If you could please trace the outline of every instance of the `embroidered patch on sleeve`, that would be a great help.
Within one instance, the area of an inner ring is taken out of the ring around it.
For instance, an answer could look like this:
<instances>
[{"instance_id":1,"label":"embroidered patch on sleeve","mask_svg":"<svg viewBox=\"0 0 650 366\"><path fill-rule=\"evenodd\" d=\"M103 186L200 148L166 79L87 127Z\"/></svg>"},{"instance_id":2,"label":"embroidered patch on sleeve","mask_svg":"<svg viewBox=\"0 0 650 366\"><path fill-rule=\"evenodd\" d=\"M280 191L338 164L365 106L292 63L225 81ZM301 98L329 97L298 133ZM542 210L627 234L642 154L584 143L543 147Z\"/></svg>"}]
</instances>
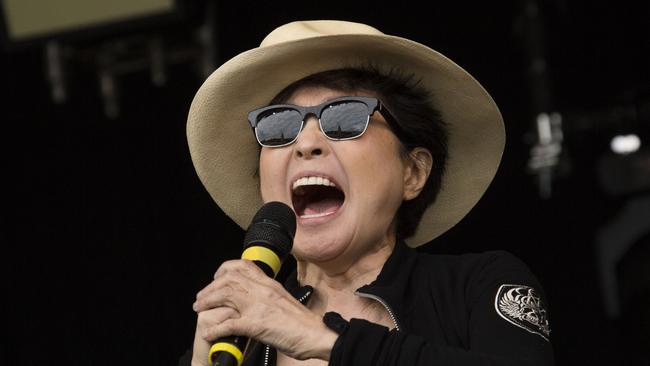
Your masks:
<instances>
[{"instance_id":1,"label":"embroidered patch on sleeve","mask_svg":"<svg viewBox=\"0 0 650 366\"><path fill-rule=\"evenodd\" d=\"M495 298L495 307L498 314L507 321L515 325L532 333L539 335L548 341L550 334L550 328L548 320L546 308L541 298L537 293L534 288L522 285L504 284L499 289Z\"/></svg>"}]
</instances>

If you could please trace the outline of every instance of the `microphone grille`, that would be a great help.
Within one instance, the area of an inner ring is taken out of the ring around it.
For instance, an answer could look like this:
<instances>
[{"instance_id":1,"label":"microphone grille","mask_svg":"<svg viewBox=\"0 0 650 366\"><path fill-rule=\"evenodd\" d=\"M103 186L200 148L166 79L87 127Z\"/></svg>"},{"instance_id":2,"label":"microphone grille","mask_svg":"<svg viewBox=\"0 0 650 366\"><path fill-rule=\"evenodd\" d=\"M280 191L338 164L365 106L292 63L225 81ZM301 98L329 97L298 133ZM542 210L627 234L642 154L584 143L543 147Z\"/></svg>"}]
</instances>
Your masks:
<instances>
[{"instance_id":1,"label":"microphone grille","mask_svg":"<svg viewBox=\"0 0 650 366\"><path fill-rule=\"evenodd\" d=\"M273 201L265 204L261 207L253 218L252 223L267 221L271 221L279 225L289 233L292 238L295 236L296 224L296 216L292 209L287 205L281 202Z\"/></svg>"},{"instance_id":2,"label":"microphone grille","mask_svg":"<svg viewBox=\"0 0 650 366\"><path fill-rule=\"evenodd\" d=\"M252 220L251 224L245 235L244 244L244 249L253 244L265 243L270 246L272 250L278 251L281 256L288 254L291 250L296 228L296 216L292 209L287 205L281 202L273 201L265 204L260 208Z\"/></svg>"}]
</instances>

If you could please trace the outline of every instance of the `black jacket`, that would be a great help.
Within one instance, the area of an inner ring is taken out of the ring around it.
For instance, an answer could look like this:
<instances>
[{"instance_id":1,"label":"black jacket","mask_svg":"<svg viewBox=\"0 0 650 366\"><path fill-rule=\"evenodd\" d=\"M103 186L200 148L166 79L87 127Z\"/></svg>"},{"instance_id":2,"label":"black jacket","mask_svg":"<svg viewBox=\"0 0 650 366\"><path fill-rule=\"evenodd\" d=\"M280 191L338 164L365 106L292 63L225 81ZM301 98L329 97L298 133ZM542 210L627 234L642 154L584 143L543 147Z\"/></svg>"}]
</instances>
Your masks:
<instances>
[{"instance_id":1,"label":"black jacket","mask_svg":"<svg viewBox=\"0 0 650 366\"><path fill-rule=\"evenodd\" d=\"M553 365L553 351L549 339L548 319L541 286L525 264L507 252L501 251L459 255L431 255L418 252L399 242L375 282L357 289L357 295L373 298L383 304L393 318L396 326L394 330L360 319L344 320L335 313L328 313L324 318L325 323L340 334L329 357L331 366L443 365L447 366L466 365ZM257 343L250 351L244 361L244 366L275 365L275 350ZM293 275L284 285L295 297L306 301L313 290L308 286L300 287Z\"/></svg>"}]
</instances>

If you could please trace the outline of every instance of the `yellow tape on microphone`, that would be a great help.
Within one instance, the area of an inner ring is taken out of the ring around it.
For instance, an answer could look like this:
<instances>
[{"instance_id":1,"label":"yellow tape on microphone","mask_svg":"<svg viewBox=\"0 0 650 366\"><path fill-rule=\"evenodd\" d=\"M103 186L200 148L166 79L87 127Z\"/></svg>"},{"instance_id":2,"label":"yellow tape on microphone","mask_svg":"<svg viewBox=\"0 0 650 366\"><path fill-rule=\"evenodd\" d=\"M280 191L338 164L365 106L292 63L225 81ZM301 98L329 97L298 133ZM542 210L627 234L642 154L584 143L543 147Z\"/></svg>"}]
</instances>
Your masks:
<instances>
[{"instance_id":1,"label":"yellow tape on microphone","mask_svg":"<svg viewBox=\"0 0 650 366\"><path fill-rule=\"evenodd\" d=\"M276 276L281 266L281 261L278 255L273 251L267 248L260 246L252 246L244 250L241 258L254 261L260 261L268 265L273 271Z\"/></svg>"}]
</instances>

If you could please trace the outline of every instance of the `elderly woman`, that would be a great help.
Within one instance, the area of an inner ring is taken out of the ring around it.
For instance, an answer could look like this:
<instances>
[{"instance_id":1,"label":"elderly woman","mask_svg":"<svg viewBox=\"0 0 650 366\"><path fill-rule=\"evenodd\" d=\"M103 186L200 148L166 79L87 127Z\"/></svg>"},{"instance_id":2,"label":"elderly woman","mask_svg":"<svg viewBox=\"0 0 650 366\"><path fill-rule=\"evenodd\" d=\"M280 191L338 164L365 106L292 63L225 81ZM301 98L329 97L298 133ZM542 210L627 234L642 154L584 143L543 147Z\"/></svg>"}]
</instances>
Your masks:
<instances>
[{"instance_id":1,"label":"elderly woman","mask_svg":"<svg viewBox=\"0 0 650 366\"><path fill-rule=\"evenodd\" d=\"M292 252L298 267L283 285L266 275L249 260L229 260L219 267L212 282L199 292L193 307L198 316L191 365L208 365L211 344L222 337L237 335L252 339L236 362L247 365L551 365L553 360L547 316L541 286L525 265L508 253L499 251L453 256L424 254L412 249L434 239L457 223L476 204L494 176L503 151L504 133L501 115L489 94L464 70L440 54L416 42L388 35L363 24L338 21L307 21L288 23L272 31L258 48L243 53L226 62L207 79L193 101L188 120L188 140L195 167L206 188L222 210L244 229L263 202L278 201L288 204L296 214L297 225Z\"/></svg>"}]
</instances>

